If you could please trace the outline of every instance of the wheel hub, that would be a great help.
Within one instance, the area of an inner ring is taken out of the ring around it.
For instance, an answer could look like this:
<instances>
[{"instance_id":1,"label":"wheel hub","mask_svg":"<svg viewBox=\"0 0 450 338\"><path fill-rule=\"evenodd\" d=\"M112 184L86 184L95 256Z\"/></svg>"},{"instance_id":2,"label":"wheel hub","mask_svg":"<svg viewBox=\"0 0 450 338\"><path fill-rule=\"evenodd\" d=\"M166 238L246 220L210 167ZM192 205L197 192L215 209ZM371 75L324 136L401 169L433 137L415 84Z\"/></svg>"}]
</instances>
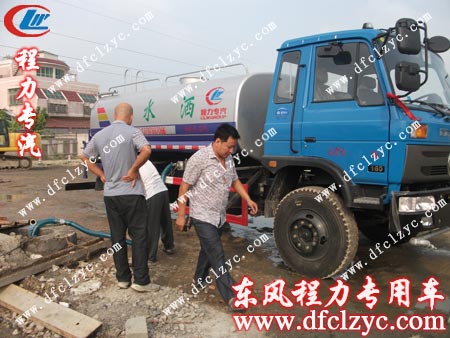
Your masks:
<instances>
[{"instance_id":1,"label":"wheel hub","mask_svg":"<svg viewBox=\"0 0 450 338\"><path fill-rule=\"evenodd\" d=\"M324 226L319 218L310 213L306 213L302 215L291 225L289 233L291 244L300 254L305 255L305 254L310 255L319 248L317 246L324 244L327 240L327 235L326 237Z\"/></svg>"}]
</instances>

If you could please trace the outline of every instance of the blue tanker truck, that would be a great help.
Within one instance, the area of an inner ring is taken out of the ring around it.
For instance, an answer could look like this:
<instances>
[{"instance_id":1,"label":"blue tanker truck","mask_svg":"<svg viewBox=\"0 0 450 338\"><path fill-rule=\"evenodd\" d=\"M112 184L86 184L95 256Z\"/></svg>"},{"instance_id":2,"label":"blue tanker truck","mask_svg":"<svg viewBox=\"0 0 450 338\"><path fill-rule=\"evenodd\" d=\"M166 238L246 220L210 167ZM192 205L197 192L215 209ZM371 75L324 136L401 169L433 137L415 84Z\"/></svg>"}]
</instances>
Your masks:
<instances>
[{"instance_id":1,"label":"blue tanker truck","mask_svg":"<svg viewBox=\"0 0 450 338\"><path fill-rule=\"evenodd\" d=\"M393 28L375 29L366 23L362 29L329 33L288 40L280 46L274 74L263 73L207 78L204 73L188 73L166 78L161 87L119 94L129 84L113 88L101 97L92 110L90 136L111 123L115 104L128 101L134 108L134 125L142 130L152 147L151 159L166 176L167 183L179 182L187 159L198 149L210 144L215 129L222 123L229 123L237 128L241 136L234 158L238 173L265 217L274 217L273 230L277 247L285 263L294 270L307 275L325 278L341 273L352 261L357 251L359 230L371 239L380 241L395 233L398 239L434 235L447 231L450 224L450 207L446 207L450 194L449 170L450 138L450 81L443 60L438 54L449 50L450 42L442 36L428 38L425 20L400 19ZM232 222L242 214L246 225L247 209L231 192L228 213ZM178 185L170 185L171 197L176 200ZM177 76L182 84L169 85ZM220 70L224 73L231 71L228 66Z\"/></svg>"}]
</instances>

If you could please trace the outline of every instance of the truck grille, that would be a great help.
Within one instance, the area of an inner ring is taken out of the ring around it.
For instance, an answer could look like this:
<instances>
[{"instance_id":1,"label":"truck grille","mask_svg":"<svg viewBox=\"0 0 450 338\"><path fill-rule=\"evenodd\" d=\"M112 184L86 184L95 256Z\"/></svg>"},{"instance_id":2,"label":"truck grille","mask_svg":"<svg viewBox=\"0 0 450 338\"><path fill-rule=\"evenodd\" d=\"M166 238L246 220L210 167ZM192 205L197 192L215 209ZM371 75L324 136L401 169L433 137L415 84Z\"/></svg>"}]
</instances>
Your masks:
<instances>
[{"instance_id":1,"label":"truck grille","mask_svg":"<svg viewBox=\"0 0 450 338\"><path fill-rule=\"evenodd\" d=\"M443 165L437 165L435 166L426 166L421 168L422 173L427 176L446 175L447 173L447 166Z\"/></svg>"},{"instance_id":2,"label":"truck grille","mask_svg":"<svg viewBox=\"0 0 450 338\"><path fill-rule=\"evenodd\" d=\"M440 182L448 182L450 177L447 171L448 159L450 151L450 145L441 146L427 145L407 145L406 150L406 155L405 164L403 170L403 174L402 183L409 184Z\"/></svg>"}]
</instances>

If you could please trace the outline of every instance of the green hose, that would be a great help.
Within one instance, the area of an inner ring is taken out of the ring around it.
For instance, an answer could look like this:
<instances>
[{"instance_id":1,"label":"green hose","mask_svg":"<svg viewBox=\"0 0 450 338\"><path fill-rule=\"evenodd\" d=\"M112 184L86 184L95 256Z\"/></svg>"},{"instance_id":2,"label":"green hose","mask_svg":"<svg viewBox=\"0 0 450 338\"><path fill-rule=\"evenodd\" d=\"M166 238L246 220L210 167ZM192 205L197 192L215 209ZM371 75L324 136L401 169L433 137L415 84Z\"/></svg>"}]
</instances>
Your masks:
<instances>
[{"instance_id":1,"label":"green hose","mask_svg":"<svg viewBox=\"0 0 450 338\"><path fill-rule=\"evenodd\" d=\"M164 182L165 185L165 180L167 176L170 171L176 164L174 163L169 163L164 169L161 174L162 181Z\"/></svg>"},{"instance_id":2,"label":"green hose","mask_svg":"<svg viewBox=\"0 0 450 338\"><path fill-rule=\"evenodd\" d=\"M41 228L47 225L53 224L66 225L70 226L88 235L101 238L111 238L111 235L108 233L97 231L91 230L82 226L75 222L68 220L58 218L54 217L50 217L45 219L39 220L32 224L28 231L30 236L34 237L38 236ZM164 183L166 178L170 171L175 165L175 163L169 163L164 169L161 175L161 177ZM127 245L131 245L133 241L129 240L126 240Z\"/></svg>"},{"instance_id":3,"label":"green hose","mask_svg":"<svg viewBox=\"0 0 450 338\"><path fill-rule=\"evenodd\" d=\"M52 217L36 221L35 220L35 224L31 224L31 226L28 232L31 237L35 237L38 236L41 228L47 225L54 224L63 225L67 225L72 227L88 235L101 238L111 238L111 234L103 232L91 230L82 226L75 222L68 220ZM127 245L131 246L132 242L131 240L126 240Z\"/></svg>"}]
</instances>

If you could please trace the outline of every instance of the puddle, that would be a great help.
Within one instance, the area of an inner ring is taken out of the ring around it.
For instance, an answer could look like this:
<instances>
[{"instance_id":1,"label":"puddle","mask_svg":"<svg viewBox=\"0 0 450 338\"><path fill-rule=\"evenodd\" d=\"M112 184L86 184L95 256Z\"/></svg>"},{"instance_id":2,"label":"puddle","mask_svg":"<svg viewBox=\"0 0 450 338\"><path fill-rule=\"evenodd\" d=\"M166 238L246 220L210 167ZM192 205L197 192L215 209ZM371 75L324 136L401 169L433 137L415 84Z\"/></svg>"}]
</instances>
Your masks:
<instances>
[{"instance_id":1,"label":"puddle","mask_svg":"<svg viewBox=\"0 0 450 338\"><path fill-rule=\"evenodd\" d=\"M272 262L274 266L284 265L283 261L280 256L277 249L273 235L273 218L267 218L261 216L254 218L256 217L249 218L249 224L247 227L235 224L230 224L233 236L243 238L247 240L251 245L255 239L261 238L260 237L263 232L269 237L269 240L264 243L261 247L268 255L267 258Z\"/></svg>"},{"instance_id":2,"label":"puddle","mask_svg":"<svg viewBox=\"0 0 450 338\"><path fill-rule=\"evenodd\" d=\"M450 315L450 300L448 299L446 299L442 301L441 300L437 300L435 304L435 310L438 311L445 313L449 313ZM428 305L429 306L426 301L421 303L416 303L414 307L414 308L419 309L427 309Z\"/></svg>"},{"instance_id":3,"label":"puddle","mask_svg":"<svg viewBox=\"0 0 450 338\"><path fill-rule=\"evenodd\" d=\"M258 217L249 217L249 226L243 226L236 224L230 223L232 234L235 237L243 238L248 241L249 244L252 244L254 240L260 238L261 234L265 233L269 238L260 248L264 250L268 254L267 258L272 262L274 266L278 267L282 266L285 267L283 261L278 252L273 235L273 218L265 218L263 215ZM178 217L176 213L172 212L171 215L172 220L174 220Z\"/></svg>"}]
</instances>

